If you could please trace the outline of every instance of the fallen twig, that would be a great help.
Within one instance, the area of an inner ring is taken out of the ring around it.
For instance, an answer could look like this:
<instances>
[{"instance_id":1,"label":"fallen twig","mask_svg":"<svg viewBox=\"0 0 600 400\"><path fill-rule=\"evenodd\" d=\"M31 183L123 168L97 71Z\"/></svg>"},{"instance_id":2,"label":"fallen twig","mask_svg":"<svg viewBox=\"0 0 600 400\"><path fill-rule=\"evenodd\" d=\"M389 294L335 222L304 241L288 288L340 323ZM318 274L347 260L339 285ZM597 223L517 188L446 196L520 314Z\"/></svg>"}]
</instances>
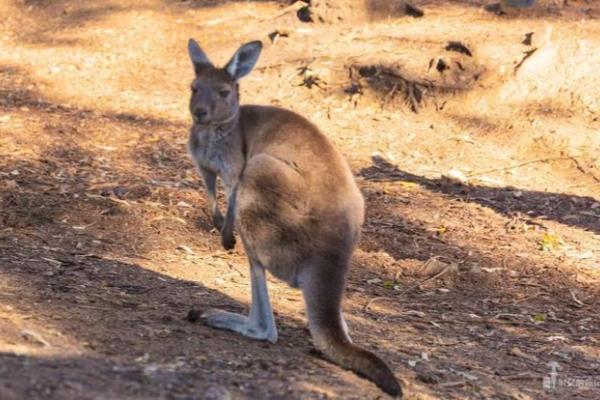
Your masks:
<instances>
[{"instance_id":1,"label":"fallen twig","mask_svg":"<svg viewBox=\"0 0 600 400\"><path fill-rule=\"evenodd\" d=\"M537 374L529 372L522 372L524 373L519 373L510 375L502 376L501 379L507 380L536 379L540 379L540 376Z\"/></svg>"},{"instance_id":2,"label":"fallen twig","mask_svg":"<svg viewBox=\"0 0 600 400\"><path fill-rule=\"evenodd\" d=\"M581 307L585 306L585 303L584 303L577 298L573 290L574 289L569 289L570 294L572 298L579 307Z\"/></svg>"},{"instance_id":3,"label":"fallen twig","mask_svg":"<svg viewBox=\"0 0 600 400\"><path fill-rule=\"evenodd\" d=\"M43 338L39 333L29 330L23 330L21 333L22 337L27 340L38 343L45 347L51 347L50 343Z\"/></svg>"},{"instance_id":4,"label":"fallen twig","mask_svg":"<svg viewBox=\"0 0 600 400\"><path fill-rule=\"evenodd\" d=\"M399 295L402 295L407 293L411 291L425 283L435 280L439 278L445 274L450 270L456 268L456 264L452 263L447 265L438 273L431 277L427 278L412 286L399 293Z\"/></svg>"},{"instance_id":5,"label":"fallen twig","mask_svg":"<svg viewBox=\"0 0 600 400\"><path fill-rule=\"evenodd\" d=\"M513 318L517 318L521 319L526 317L526 316L518 314L506 313L498 313L500 314L496 314L492 319L497 320L504 319L509 320Z\"/></svg>"},{"instance_id":6,"label":"fallen twig","mask_svg":"<svg viewBox=\"0 0 600 400\"><path fill-rule=\"evenodd\" d=\"M178 217L170 216L161 216L153 218L149 222L151 223L163 220L173 220L178 222L184 225L187 225L187 222L183 219Z\"/></svg>"},{"instance_id":7,"label":"fallen twig","mask_svg":"<svg viewBox=\"0 0 600 400\"><path fill-rule=\"evenodd\" d=\"M368 301L368 303L363 307L363 311L368 311L370 307L374 302L384 300L393 300L396 298L390 297L376 297Z\"/></svg>"},{"instance_id":8,"label":"fallen twig","mask_svg":"<svg viewBox=\"0 0 600 400\"><path fill-rule=\"evenodd\" d=\"M296 1L291 5L286 7L280 11L273 15L263 18L259 19L260 22L275 19L292 12L296 12L302 8L306 6L306 3L302 1Z\"/></svg>"},{"instance_id":9,"label":"fallen twig","mask_svg":"<svg viewBox=\"0 0 600 400\"><path fill-rule=\"evenodd\" d=\"M449 387L453 387L462 386L468 383L467 382L466 380L461 380L459 381L455 381L443 383L439 384L439 386L447 388Z\"/></svg>"},{"instance_id":10,"label":"fallen twig","mask_svg":"<svg viewBox=\"0 0 600 400\"><path fill-rule=\"evenodd\" d=\"M495 172L505 171L513 169L520 168L524 166L536 163L541 163L546 162L566 160L572 160L577 156L565 156L561 157L545 158L540 159L532 160L518 164L513 166L498 168L476 172L468 173L465 176L470 177L482 175Z\"/></svg>"},{"instance_id":11,"label":"fallen twig","mask_svg":"<svg viewBox=\"0 0 600 400\"><path fill-rule=\"evenodd\" d=\"M509 354L522 358L526 359L532 362L537 362L539 361L538 357L526 353L521 350L517 347L513 347L510 351Z\"/></svg>"},{"instance_id":12,"label":"fallen twig","mask_svg":"<svg viewBox=\"0 0 600 400\"><path fill-rule=\"evenodd\" d=\"M575 164L577 169L585 175L587 175L591 177L595 182L600 183L600 178L599 178L592 173L588 171L585 170L578 160L574 157L570 157L571 159Z\"/></svg>"},{"instance_id":13,"label":"fallen twig","mask_svg":"<svg viewBox=\"0 0 600 400\"><path fill-rule=\"evenodd\" d=\"M417 95L418 96L415 92L419 90L414 83L408 82L407 83L407 93L409 101L411 105L411 108L414 113L418 113L419 111L419 105L420 99L417 99Z\"/></svg>"}]
</instances>

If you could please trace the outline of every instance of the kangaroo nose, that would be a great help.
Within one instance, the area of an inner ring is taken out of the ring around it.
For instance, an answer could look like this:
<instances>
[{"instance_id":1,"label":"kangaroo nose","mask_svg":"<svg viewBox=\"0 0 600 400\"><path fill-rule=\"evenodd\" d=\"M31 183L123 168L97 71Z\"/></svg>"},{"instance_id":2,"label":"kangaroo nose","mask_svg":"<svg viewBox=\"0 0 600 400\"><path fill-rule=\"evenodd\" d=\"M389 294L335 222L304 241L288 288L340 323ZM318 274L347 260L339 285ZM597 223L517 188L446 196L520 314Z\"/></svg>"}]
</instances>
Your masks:
<instances>
[{"instance_id":1,"label":"kangaroo nose","mask_svg":"<svg viewBox=\"0 0 600 400\"><path fill-rule=\"evenodd\" d=\"M204 119L207 115L208 114L207 110L203 109L196 109L194 112L194 116L199 120L200 120Z\"/></svg>"}]
</instances>

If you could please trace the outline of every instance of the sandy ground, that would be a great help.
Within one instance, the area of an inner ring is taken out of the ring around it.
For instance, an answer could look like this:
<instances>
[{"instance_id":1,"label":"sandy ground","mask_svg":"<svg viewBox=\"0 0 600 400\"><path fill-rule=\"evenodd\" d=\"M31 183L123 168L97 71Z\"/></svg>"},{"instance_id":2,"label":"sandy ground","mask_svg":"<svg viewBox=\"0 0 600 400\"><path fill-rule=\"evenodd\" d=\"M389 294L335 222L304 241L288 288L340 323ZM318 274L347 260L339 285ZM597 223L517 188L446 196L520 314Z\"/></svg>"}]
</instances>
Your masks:
<instances>
[{"instance_id":1,"label":"sandy ground","mask_svg":"<svg viewBox=\"0 0 600 400\"><path fill-rule=\"evenodd\" d=\"M312 351L300 293L273 279L269 282L281 338L276 345L256 342L185 319L189 312L216 306L245 313L249 305L248 270L242 248L225 253L209 221L203 187L186 152L189 86L193 73L185 50L188 37L196 38L216 63L225 63L240 43L259 38L266 45L256 70L242 82L243 102L279 105L297 111L314 121L347 156L367 201L367 220L349 279L345 309L353 339L388 361L411 399L599 399L600 393L599 259L600 255L600 74L600 3L593 1L538 1L538 6L515 15L497 15L484 10L487 1L416 1L426 15L415 18L362 5L336 23L302 23L288 2L248 1L141 1L3 0L0 4L0 399L373 399L385 397L374 385L324 360Z\"/></svg>"}]
</instances>

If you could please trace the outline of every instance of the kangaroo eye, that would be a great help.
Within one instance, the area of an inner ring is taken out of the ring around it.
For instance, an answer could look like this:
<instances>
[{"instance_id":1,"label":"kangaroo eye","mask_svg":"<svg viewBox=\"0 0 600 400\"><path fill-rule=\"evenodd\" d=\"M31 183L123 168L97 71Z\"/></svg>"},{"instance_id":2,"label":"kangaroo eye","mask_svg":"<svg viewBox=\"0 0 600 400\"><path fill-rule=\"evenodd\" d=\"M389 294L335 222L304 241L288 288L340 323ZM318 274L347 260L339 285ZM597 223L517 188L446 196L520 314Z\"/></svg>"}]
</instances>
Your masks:
<instances>
[{"instance_id":1,"label":"kangaroo eye","mask_svg":"<svg viewBox=\"0 0 600 400\"><path fill-rule=\"evenodd\" d=\"M230 90L221 90L219 93L219 95L223 98L227 98L231 92Z\"/></svg>"}]
</instances>

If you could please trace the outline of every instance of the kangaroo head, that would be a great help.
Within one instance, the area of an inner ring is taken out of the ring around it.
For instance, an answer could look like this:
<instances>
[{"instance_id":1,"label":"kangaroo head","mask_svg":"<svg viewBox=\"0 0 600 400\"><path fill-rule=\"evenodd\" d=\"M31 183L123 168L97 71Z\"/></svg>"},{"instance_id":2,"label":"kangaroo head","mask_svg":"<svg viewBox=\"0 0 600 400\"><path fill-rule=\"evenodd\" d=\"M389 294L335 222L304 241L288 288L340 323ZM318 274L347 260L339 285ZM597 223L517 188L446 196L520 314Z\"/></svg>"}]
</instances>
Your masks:
<instances>
[{"instance_id":1,"label":"kangaroo head","mask_svg":"<svg viewBox=\"0 0 600 400\"><path fill-rule=\"evenodd\" d=\"M239 96L238 81L252 70L261 52L262 44L259 40L242 45L223 68L217 68L211 62L195 40L190 39L188 43L188 52L194 67L195 77L191 85L190 111L195 124L202 125L218 125L228 123L238 116L239 109Z\"/></svg>"}]
</instances>

